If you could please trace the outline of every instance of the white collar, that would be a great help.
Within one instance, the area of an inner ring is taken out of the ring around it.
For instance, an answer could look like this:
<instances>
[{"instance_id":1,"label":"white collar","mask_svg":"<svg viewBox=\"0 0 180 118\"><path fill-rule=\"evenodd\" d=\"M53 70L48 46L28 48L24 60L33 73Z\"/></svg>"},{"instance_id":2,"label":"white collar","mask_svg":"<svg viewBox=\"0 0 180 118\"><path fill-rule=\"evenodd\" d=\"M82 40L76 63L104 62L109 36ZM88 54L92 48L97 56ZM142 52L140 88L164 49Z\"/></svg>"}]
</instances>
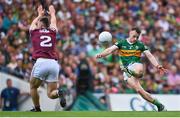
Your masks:
<instances>
[{"instance_id":1,"label":"white collar","mask_svg":"<svg viewBox=\"0 0 180 118\"><path fill-rule=\"evenodd\" d=\"M129 38L126 39L129 44L134 44L136 42L132 43L129 41Z\"/></svg>"}]
</instances>

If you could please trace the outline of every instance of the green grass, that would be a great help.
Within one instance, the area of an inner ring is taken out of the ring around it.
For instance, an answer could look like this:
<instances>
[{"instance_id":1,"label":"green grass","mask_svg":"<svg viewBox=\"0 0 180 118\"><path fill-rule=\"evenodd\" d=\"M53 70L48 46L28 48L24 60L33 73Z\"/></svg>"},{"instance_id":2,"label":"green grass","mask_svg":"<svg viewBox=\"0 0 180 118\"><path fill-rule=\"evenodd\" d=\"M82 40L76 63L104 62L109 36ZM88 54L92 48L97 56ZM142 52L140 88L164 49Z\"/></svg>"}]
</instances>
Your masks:
<instances>
[{"instance_id":1,"label":"green grass","mask_svg":"<svg viewBox=\"0 0 180 118\"><path fill-rule=\"evenodd\" d=\"M125 111L118 111L114 112L110 111L78 111L61 111L57 112L0 112L0 117L180 117L180 111L163 112L147 112Z\"/></svg>"}]
</instances>

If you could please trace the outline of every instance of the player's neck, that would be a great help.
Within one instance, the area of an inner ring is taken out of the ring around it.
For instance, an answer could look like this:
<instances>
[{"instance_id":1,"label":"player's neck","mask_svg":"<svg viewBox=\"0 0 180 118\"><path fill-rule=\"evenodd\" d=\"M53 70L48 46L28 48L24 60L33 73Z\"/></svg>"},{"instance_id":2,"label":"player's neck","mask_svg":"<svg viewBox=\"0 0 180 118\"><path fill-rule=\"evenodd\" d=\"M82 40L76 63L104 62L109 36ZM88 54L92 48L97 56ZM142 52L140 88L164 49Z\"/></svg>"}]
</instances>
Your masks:
<instances>
[{"instance_id":1,"label":"player's neck","mask_svg":"<svg viewBox=\"0 0 180 118\"><path fill-rule=\"evenodd\" d=\"M129 44L134 44L136 42L132 42L131 43L130 38L128 38L126 39Z\"/></svg>"},{"instance_id":2,"label":"player's neck","mask_svg":"<svg viewBox=\"0 0 180 118\"><path fill-rule=\"evenodd\" d=\"M47 27L43 26L42 25L41 29L49 29Z\"/></svg>"}]
</instances>

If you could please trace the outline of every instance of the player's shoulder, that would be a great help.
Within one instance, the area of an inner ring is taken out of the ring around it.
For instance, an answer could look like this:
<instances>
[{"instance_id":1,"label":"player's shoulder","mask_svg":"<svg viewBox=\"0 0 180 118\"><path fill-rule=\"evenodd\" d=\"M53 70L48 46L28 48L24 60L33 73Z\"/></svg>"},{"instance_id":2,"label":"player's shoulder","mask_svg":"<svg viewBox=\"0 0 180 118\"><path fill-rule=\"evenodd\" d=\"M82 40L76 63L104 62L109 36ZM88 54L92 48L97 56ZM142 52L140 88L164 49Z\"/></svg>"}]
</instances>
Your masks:
<instances>
[{"instance_id":1,"label":"player's shoulder","mask_svg":"<svg viewBox=\"0 0 180 118\"><path fill-rule=\"evenodd\" d=\"M56 27L51 27L53 26L49 27L49 31L50 30L54 32L57 32L58 31Z\"/></svg>"},{"instance_id":2,"label":"player's shoulder","mask_svg":"<svg viewBox=\"0 0 180 118\"><path fill-rule=\"evenodd\" d=\"M118 40L115 44L116 45L121 44L126 42L126 39L122 39Z\"/></svg>"},{"instance_id":3,"label":"player's shoulder","mask_svg":"<svg viewBox=\"0 0 180 118\"><path fill-rule=\"evenodd\" d=\"M142 41L138 40L137 43L139 45L145 45Z\"/></svg>"},{"instance_id":4,"label":"player's shoulder","mask_svg":"<svg viewBox=\"0 0 180 118\"><path fill-rule=\"evenodd\" d=\"M121 45L126 45L126 39L121 39L117 41L117 43L116 41L114 45L118 47L119 49L123 46Z\"/></svg>"},{"instance_id":5,"label":"player's shoulder","mask_svg":"<svg viewBox=\"0 0 180 118\"><path fill-rule=\"evenodd\" d=\"M31 33L36 32L40 29L29 29L30 34Z\"/></svg>"},{"instance_id":6,"label":"player's shoulder","mask_svg":"<svg viewBox=\"0 0 180 118\"><path fill-rule=\"evenodd\" d=\"M142 50L150 50L150 48L143 43L143 42L138 40L137 44L140 48L141 47Z\"/></svg>"}]
</instances>

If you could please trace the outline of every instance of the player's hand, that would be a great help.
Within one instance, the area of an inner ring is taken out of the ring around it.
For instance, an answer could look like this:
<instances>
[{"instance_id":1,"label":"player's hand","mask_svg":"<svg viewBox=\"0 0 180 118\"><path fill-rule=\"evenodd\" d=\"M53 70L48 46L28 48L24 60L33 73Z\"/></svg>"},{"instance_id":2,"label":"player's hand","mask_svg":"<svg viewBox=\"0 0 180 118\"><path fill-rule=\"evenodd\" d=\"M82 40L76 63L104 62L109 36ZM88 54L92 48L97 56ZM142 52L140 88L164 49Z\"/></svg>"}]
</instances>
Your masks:
<instances>
[{"instance_id":1,"label":"player's hand","mask_svg":"<svg viewBox=\"0 0 180 118\"><path fill-rule=\"evenodd\" d=\"M55 9L53 5L50 5L49 8L49 14L55 14Z\"/></svg>"},{"instance_id":2,"label":"player's hand","mask_svg":"<svg viewBox=\"0 0 180 118\"><path fill-rule=\"evenodd\" d=\"M41 4L38 8L38 14L39 16L43 16L44 15L44 11L42 7L42 6Z\"/></svg>"},{"instance_id":3,"label":"player's hand","mask_svg":"<svg viewBox=\"0 0 180 118\"><path fill-rule=\"evenodd\" d=\"M97 58L101 58L104 57L100 54L97 54L96 57Z\"/></svg>"},{"instance_id":4,"label":"player's hand","mask_svg":"<svg viewBox=\"0 0 180 118\"><path fill-rule=\"evenodd\" d=\"M158 65L157 68L160 74L161 75L162 75L168 72L169 71L161 66L163 65Z\"/></svg>"}]
</instances>

